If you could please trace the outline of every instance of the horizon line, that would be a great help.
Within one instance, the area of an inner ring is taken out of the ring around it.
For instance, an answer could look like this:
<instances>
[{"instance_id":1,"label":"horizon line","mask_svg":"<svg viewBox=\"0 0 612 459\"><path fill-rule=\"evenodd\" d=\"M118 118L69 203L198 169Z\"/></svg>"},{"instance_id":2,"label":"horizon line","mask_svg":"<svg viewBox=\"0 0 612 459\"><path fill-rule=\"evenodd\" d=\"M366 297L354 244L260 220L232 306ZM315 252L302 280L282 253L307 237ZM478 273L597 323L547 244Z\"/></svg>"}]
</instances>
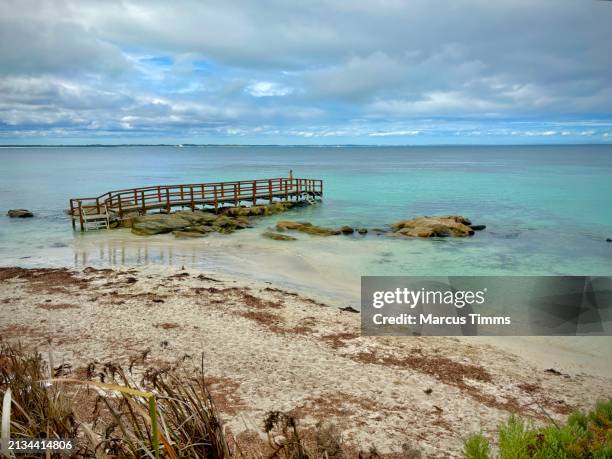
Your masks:
<instances>
[{"instance_id":1,"label":"horizon line","mask_svg":"<svg viewBox=\"0 0 612 459\"><path fill-rule=\"evenodd\" d=\"M219 143L198 144L190 143L128 143L106 144L91 143L81 144L0 144L0 148L55 147L135 147L175 147L179 148L183 147L478 147L501 146L607 146L611 146L612 143L599 142L597 143L494 143L489 144L483 143L469 144L451 143L429 144L319 144L241 144Z\"/></svg>"}]
</instances>

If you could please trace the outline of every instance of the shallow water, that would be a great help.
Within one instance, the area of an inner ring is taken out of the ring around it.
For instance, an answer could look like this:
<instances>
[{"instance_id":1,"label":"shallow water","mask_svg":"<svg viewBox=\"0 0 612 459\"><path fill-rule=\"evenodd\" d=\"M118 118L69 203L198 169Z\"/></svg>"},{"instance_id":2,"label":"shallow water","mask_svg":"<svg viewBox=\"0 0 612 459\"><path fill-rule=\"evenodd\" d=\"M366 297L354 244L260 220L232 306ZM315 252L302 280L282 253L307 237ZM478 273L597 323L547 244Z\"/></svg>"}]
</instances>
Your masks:
<instances>
[{"instance_id":1,"label":"shallow water","mask_svg":"<svg viewBox=\"0 0 612 459\"><path fill-rule=\"evenodd\" d=\"M0 148L0 209L29 208L37 214L35 219L18 220L0 216L0 264L22 266L169 264L249 276L309 291L314 289L322 296L358 303L360 275L522 275L537 274L612 275L612 244L604 241L612 235L612 146L549 146L492 147L112 147ZM169 234L143 239L123 230L86 233L73 232L64 210L70 197L97 196L109 190L136 186L277 177L287 175L290 168L296 177L319 178L325 180L325 197L321 204L255 222L257 227L229 236L215 235L205 239L177 240ZM261 231L279 218L307 220L320 225L349 225L373 228L414 216L447 213L465 214L476 223L487 224L487 229L468 239L402 240L379 236L318 238L300 235L297 242L279 242L260 238Z\"/></svg>"}]
</instances>

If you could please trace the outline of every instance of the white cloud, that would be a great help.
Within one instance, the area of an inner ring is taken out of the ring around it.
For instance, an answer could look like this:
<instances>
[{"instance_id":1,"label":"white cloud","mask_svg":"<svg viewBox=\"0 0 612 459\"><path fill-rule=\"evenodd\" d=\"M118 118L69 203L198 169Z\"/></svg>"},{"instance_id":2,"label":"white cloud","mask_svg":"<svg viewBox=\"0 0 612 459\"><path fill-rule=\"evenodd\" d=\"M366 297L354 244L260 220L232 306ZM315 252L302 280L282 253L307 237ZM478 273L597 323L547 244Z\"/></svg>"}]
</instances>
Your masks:
<instances>
[{"instance_id":1,"label":"white cloud","mask_svg":"<svg viewBox=\"0 0 612 459\"><path fill-rule=\"evenodd\" d=\"M417 130L399 130L397 131L388 131L369 133L368 135L372 137L377 137L398 136L413 136L417 135L421 132Z\"/></svg>"},{"instance_id":2,"label":"white cloud","mask_svg":"<svg viewBox=\"0 0 612 459\"><path fill-rule=\"evenodd\" d=\"M245 89L246 92L254 97L276 97L290 95L293 91L293 89L278 83L267 81L256 81L249 84Z\"/></svg>"}]
</instances>

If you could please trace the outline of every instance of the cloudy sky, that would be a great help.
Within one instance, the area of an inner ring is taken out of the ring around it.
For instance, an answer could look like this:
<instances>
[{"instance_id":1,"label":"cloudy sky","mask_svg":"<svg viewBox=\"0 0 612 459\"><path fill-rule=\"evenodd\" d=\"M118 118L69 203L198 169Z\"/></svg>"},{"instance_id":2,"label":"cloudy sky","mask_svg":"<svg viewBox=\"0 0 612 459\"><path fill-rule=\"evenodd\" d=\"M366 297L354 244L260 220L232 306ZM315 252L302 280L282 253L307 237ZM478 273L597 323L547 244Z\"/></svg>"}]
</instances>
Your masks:
<instances>
[{"instance_id":1,"label":"cloudy sky","mask_svg":"<svg viewBox=\"0 0 612 459\"><path fill-rule=\"evenodd\" d=\"M0 144L69 143L392 144L559 143L612 143L612 2L591 0L442 0L180 1L0 1Z\"/></svg>"}]
</instances>

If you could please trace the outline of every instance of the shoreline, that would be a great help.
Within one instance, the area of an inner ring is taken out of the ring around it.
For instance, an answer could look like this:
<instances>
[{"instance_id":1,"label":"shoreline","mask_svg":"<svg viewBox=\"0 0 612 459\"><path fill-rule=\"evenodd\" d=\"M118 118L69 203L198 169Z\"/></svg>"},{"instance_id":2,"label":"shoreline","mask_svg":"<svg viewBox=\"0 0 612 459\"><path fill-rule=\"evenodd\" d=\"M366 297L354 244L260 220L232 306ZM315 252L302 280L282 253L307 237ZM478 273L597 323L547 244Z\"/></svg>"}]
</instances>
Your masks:
<instances>
[{"instance_id":1,"label":"shoreline","mask_svg":"<svg viewBox=\"0 0 612 459\"><path fill-rule=\"evenodd\" d=\"M55 362L68 362L77 370L93 360L127 363L148 349L148 362L159 365L180 364L197 368L202 357L211 386L226 425L237 438L262 438L261 422L268 410L290 411L298 416L302 425L309 429L322 419L334 421L349 446L367 451L373 445L382 453L397 453L406 442L429 456L459 457L463 439L470 433L481 430L490 437L498 424L513 412L540 422L545 420L543 409L554 419L563 420L572 409L590 409L597 399L611 397L612 375L596 363L560 348L553 354L544 339L502 345L494 339L435 337L404 338L359 336L359 315L337 309L347 304L328 302L269 283L192 269L184 270L163 265L120 269L44 269L0 268L1 337L44 351L51 346ZM583 366L571 365L572 359Z\"/></svg>"}]
</instances>

